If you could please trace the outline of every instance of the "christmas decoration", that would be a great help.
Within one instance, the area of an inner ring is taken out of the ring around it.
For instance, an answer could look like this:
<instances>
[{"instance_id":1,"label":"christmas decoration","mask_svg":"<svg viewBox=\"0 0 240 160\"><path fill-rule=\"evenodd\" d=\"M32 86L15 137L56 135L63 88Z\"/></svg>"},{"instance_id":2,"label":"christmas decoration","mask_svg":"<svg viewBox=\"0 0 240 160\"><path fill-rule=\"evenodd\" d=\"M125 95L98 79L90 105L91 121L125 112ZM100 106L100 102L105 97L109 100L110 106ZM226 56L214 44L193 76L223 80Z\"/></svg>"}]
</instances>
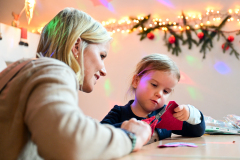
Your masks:
<instances>
[{"instance_id":1,"label":"christmas decoration","mask_svg":"<svg viewBox=\"0 0 240 160\"><path fill-rule=\"evenodd\" d=\"M15 14L17 13L12 12L12 14L14 18L14 20L12 22L12 26L15 27L19 27L19 19L21 15L21 13L19 14Z\"/></svg>"},{"instance_id":2,"label":"christmas decoration","mask_svg":"<svg viewBox=\"0 0 240 160\"><path fill-rule=\"evenodd\" d=\"M147 34L147 36L150 40L154 39L155 35L154 37L154 34L151 32Z\"/></svg>"},{"instance_id":3,"label":"christmas decoration","mask_svg":"<svg viewBox=\"0 0 240 160\"><path fill-rule=\"evenodd\" d=\"M230 42L231 42L235 39L234 38L233 36L229 36L227 40Z\"/></svg>"},{"instance_id":4,"label":"christmas decoration","mask_svg":"<svg viewBox=\"0 0 240 160\"><path fill-rule=\"evenodd\" d=\"M0 26L0 40L2 40L1 31L1 23Z\"/></svg>"},{"instance_id":5,"label":"christmas decoration","mask_svg":"<svg viewBox=\"0 0 240 160\"><path fill-rule=\"evenodd\" d=\"M130 18L137 24L133 25L131 29L130 28L130 33L134 31L138 28L139 28L140 32L137 34L141 36L140 40L142 40L146 38L147 34L155 30L156 29L162 29L163 32L164 30L164 40L168 49L168 51L172 51L172 54L178 55L181 51L180 44L181 41L183 46L187 44L189 49L191 49L193 44L197 45L195 46L200 46L200 53L203 53L203 59L207 58L206 57L207 50L209 50L210 51L213 47L213 38L218 37L217 41L221 37L222 37L228 42L227 46L224 47L223 52L224 54L228 45L231 49L230 55L234 53L235 57L239 60L239 53L235 50L234 46L229 42L233 41L234 37L229 37L229 41L225 36L225 31L222 30L223 26L229 21L232 20L231 15L225 15L225 17L222 21L218 26L213 25L209 25L210 21L207 21L207 24L203 24L202 21L202 17L199 18L201 21L200 25L195 25L195 28L193 27L189 24L188 17L186 17L183 12L182 15L182 22L177 22L179 23L173 22L174 23L168 21L168 18L165 23L164 21L163 23L161 19L154 20L154 25L150 23L149 25L148 20L150 19L150 15L146 16L147 17L135 18ZM199 37L199 41L198 42L193 38L192 33L193 33ZM196 28L200 28L201 32L197 33ZM167 35L170 34L171 38L167 39ZM207 12L207 16L211 13ZM238 31L238 34L240 34L240 31ZM148 25L151 27L146 27ZM182 36L185 34L187 36ZM172 38L173 35L174 38Z\"/></svg>"},{"instance_id":6,"label":"christmas decoration","mask_svg":"<svg viewBox=\"0 0 240 160\"><path fill-rule=\"evenodd\" d=\"M170 36L168 40L170 44L176 43L175 42L176 40L174 36L172 36L174 35Z\"/></svg>"},{"instance_id":7,"label":"christmas decoration","mask_svg":"<svg viewBox=\"0 0 240 160\"><path fill-rule=\"evenodd\" d=\"M199 39L202 39L204 37L204 33L202 32L198 32L197 36L198 36Z\"/></svg>"},{"instance_id":8,"label":"christmas decoration","mask_svg":"<svg viewBox=\"0 0 240 160\"><path fill-rule=\"evenodd\" d=\"M229 48L229 47L228 43L223 43L222 46L223 51L224 50L228 50Z\"/></svg>"},{"instance_id":9,"label":"christmas decoration","mask_svg":"<svg viewBox=\"0 0 240 160\"><path fill-rule=\"evenodd\" d=\"M25 28L21 28L21 38L19 44L20 45L28 46L27 39L27 29Z\"/></svg>"},{"instance_id":10,"label":"christmas decoration","mask_svg":"<svg viewBox=\"0 0 240 160\"><path fill-rule=\"evenodd\" d=\"M36 0L25 0L25 8L24 6L26 14L26 15L28 22L29 25L30 23L30 22L33 16L33 12L36 2Z\"/></svg>"}]
</instances>

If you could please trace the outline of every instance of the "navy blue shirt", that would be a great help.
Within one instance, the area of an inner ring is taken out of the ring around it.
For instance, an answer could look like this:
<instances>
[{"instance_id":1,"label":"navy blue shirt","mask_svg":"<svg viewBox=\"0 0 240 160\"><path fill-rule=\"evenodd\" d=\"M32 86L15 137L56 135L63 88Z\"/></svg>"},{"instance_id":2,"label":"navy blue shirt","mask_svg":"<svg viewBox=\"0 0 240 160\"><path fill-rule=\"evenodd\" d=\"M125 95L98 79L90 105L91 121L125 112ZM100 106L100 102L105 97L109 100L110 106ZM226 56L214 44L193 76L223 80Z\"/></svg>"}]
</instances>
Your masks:
<instances>
[{"instance_id":1,"label":"navy blue shirt","mask_svg":"<svg viewBox=\"0 0 240 160\"><path fill-rule=\"evenodd\" d=\"M111 110L104 118L101 122L103 124L110 124L116 127L116 128L120 128L123 121L124 121L128 120L132 118L136 118L138 120L142 120L147 118L145 118L136 116L132 111L131 108L131 104L132 104L134 100L130 100L125 106L121 106L115 105ZM190 124L185 121L184 120L182 130L175 130L159 129L157 128L155 129L158 135L159 139L160 140L171 137L171 133L177 134L180 135L187 137L199 137L203 135L205 131L205 123L203 114L199 111L201 115L201 123L196 125L194 125ZM165 109L166 105L164 105L164 106L155 111L154 111L150 114L147 116L151 117L157 114L160 110Z\"/></svg>"}]
</instances>

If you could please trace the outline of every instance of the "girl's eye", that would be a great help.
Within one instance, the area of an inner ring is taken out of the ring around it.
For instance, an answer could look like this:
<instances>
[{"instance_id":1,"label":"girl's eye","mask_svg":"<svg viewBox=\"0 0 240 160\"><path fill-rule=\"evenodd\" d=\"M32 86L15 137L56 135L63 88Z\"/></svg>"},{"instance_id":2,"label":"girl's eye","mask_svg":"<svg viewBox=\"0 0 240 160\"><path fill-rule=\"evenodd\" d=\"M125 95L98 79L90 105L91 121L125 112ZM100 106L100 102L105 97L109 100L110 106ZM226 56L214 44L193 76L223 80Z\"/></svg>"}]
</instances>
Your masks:
<instances>
[{"instance_id":1,"label":"girl's eye","mask_svg":"<svg viewBox=\"0 0 240 160\"><path fill-rule=\"evenodd\" d=\"M166 91L168 90L163 90L165 91L163 92L167 94L171 92Z\"/></svg>"},{"instance_id":2,"label":"girl's eye","mask_svg":"<svg viewBox=\"0 0 240 160\"><path fill-rule=\"evenodd\" d=\"M153 87L158 87L156 86L158 85L151 83Z\"/></svg>"}]
</instances>

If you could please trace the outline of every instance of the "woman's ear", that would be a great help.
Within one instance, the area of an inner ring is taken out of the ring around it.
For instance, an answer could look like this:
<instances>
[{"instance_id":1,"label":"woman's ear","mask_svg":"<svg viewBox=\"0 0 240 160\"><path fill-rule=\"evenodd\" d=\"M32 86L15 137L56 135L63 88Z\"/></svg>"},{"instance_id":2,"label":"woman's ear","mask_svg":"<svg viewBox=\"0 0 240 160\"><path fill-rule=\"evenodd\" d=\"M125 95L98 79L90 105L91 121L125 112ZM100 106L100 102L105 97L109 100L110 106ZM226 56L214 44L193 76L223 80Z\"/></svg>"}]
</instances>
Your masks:
<instances>
[{"instance_id":1,"label":"woman's ear","mask_svg":"<svg viewBox=\"0 0 240 160\"><path fill-rule=\"evenodd\" d=\"M136 73L133 77L132 82L132 87L136 89L139 83L140 79L140 78Z\"/></svg>"},{"instance_id":2,"label":"woman's ear","mask_svg":"<svg viewBox=\"0 0 240 160\"><path fill-rule=\"evenodd\" d=\"M79 37L74 44L71 50L74 56L74 57L78 57L79 53L80 55L80 49L79 51L81 39Z\"/></svg>"}]
</instances>

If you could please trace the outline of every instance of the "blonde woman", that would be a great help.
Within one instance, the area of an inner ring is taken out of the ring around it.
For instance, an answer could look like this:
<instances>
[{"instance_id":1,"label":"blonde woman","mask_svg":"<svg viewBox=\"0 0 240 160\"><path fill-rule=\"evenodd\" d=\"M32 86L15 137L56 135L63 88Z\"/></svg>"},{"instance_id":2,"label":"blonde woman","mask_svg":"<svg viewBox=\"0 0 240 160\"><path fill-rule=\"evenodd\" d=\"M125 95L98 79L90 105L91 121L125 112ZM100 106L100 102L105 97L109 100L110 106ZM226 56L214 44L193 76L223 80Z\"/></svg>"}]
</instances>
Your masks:
<instances>
[{"instance_id":1,"label":"blonde woman","mask_svg":"<svg viewBox=\"0 0 240 160\"><path fill-rule=\"evenodd\" d=\"M124 122L120 130L108 125L103 125L92 119L85 116L78 105L78 90L89 93L93 90L94 86L99 78L106 75L106 70L104 64L104 60L108 54L111 38L105 28L87 14L78 10L71 8L66 8L57 14L43 29L37 51L41 57L33 60L22 59L12 64L0 73L0 143L0 159L65 159L69 160L76 159L108 159L120 157L129 153L140 149L149 139L151 134L150 127L145 123L133 119Z\"/></svg>"}]
</instances>

